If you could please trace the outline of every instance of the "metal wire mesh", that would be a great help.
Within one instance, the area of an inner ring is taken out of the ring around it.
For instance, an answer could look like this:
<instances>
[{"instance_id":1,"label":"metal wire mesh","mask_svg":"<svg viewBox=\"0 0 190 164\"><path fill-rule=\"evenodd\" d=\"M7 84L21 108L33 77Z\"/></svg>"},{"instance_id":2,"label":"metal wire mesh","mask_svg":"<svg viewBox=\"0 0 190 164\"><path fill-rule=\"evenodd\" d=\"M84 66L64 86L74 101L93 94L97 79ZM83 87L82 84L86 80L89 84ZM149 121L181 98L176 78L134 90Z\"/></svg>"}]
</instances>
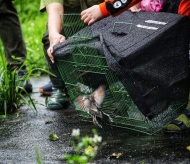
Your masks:
<instances>
[{"instance_id":1,"label":"metal wire mesh","mask_svg":"<svg viewBox=\"0 0 190 164\"><path fill-rule=\"evenodd\" d=\"M64 30L66 37L69 37L73 35L78 31L85 27L86 25L81 21L81 17L79 13L78 15L77 13L75 14L67 14L61 15L62 20L64 25Z\"/></svg>"},{"instance_id":2,"label":"metal wire mesh","mask_svg":"<svg viewBox=\"0 0 190 164\"><path fill-rule=\"evenodd\" d=\"M80 115L85 118L91 120L89 115L81 109L75 101L79 95L88 94L92 93L97 87L103 84L109 86L106 92L106 96L102 105L102 110L111 116L113 120L112 126L116 126L141 132L148 134L153 134L159 131L162 127L180 114L182 108L186 102L177 102L171 106L163 113L158 116L152 120L147 119L136 106L133 101L128 94L127 91L114 73L110 69L107 64L105 57L96 50L94 42L90 42L87 47L86 42L92 38L92 32L89 26L78 32L77 32L79 28L67 28L71 30L71 31L67 33L73 34L68 40L70 43L71 55L59 59L57 64L60 72L65 82L71 100L74 104ZM76 15L67 15L69 21L74 20L81 19ZM79 27L84 27L81 23ZM74 42L78 44L72 44L74 40ZM73 26L74 22L70 25Z\"/></svg>"}]
</instances>

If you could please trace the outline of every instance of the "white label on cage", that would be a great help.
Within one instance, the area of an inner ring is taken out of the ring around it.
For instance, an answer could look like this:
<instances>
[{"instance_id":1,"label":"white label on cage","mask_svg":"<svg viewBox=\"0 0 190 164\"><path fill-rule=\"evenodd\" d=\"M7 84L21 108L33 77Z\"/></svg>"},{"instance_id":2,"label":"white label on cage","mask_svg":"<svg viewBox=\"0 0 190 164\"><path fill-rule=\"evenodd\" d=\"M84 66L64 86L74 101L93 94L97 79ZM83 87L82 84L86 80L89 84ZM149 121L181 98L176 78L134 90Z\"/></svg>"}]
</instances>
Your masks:
<instances>
[{"instance_id":1,"label":"white label on cage","mask_svg":"<svg viewBox=\"0 0 190 164\"><path fill-rule=\"evenodd\" d=\"M147 20L144 22L148 23L157 24L166 25L168 23L164 22L157 21L151 20Z\"/></svg>"},{"instance_id":2,"label":"white label on cage","mask_svg":"<svg viewBox=\"0 0 190 164\"><path fill-rule=\"evenodd\" d=\"M142 25L138 24L137 27L142 28L154 30L155 30L159 29L157 27L147 26Z\"/></svg>"}]
</instances>

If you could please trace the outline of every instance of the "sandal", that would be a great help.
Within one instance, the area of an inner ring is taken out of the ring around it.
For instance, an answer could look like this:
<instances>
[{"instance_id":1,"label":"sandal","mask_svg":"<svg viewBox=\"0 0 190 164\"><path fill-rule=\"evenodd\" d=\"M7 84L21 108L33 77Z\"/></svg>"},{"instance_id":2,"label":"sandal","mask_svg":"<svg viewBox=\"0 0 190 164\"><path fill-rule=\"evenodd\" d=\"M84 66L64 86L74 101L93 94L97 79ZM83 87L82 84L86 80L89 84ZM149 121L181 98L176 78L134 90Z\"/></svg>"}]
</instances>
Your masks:
<instances>
[{"instance_id":1,"label":"sandal","mask_svg":"<svg viewBox=\"0 0 190 164\"><path fill-rule=\"evenodd\" d=\"M176 119L174 120L167 125L166 126L163 130L164 133L171 134L177 134L186 133L190 132L190 126L188 127L186 123L185 125L185 121L176 120ZM187 120L188 119L190 119L190 110L185 109L182 114L180 116ZM169 130L168 127L169 125L173 125L177 126L180 130ZM183 113L184 116L182 116Z\"/></svg>"}]
</instances>

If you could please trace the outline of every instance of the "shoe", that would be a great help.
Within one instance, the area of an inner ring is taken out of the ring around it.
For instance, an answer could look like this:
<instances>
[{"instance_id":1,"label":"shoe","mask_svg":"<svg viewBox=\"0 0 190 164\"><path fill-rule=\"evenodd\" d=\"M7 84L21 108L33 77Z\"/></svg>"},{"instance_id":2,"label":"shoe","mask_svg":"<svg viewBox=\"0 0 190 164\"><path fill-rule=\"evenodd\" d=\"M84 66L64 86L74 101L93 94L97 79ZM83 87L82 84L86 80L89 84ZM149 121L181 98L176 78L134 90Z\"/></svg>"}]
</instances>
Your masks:
<instances>
[{"instance_id":1,"label":"shoe","mask_svg":"<svg viewBox=\"0 0 190 164\"><path fill-rule=\"evenodd\" d=\"M25 77L27 73L27 70L26 69L22 69L18 71L16 79L17 83L16 81L16 85L19 85L19 87L23 88L27 93L31 93L33 90L33 88L30 80L29 79L27 80L26 81Z\"/></svg>"},{"instance_id":2,"label":"shoe","mask_svg":"<svg viewBox=\"0 0 190 164\"><path fill-rule=\"evenodd\" d=\"M49 82L49 83L40 88L39 87L39 92L44 96L51 96L53 90L52 87L52 82Z\"/></svg>"},{"instance_id":3,"label":"shoe","mask_svg":"<svg viewBox=\"0 0 190 164\"><path fill-rule=\"evenodd\" d=\"M51 110L63 109L67 107L70 103L67 95L64 91L65 90L58 89L54 89L51 96L49 100L48 99L47 108L49 108Z\"/></svg>"},{"instance_id":4,"label":"shoe","mask_svg":"<svg viewBox=\"0 0 190 164\"><path fill-rule=\"evenodd\" d=\"M174 134L185 133L190 132L190 110L186 109L185 109L181 115L174 120L164 127L163 132L167 134Z\"/></svg>"}]
</instances>

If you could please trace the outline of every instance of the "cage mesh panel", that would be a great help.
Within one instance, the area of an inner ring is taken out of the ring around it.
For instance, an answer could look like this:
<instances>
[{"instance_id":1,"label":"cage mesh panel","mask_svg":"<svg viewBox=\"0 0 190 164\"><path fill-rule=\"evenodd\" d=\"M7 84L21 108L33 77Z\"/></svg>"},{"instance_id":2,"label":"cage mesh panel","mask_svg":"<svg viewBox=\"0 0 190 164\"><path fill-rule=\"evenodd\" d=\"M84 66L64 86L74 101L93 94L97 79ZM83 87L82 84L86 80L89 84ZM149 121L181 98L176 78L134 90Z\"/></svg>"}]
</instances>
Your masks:
<instances>
[{"instance_id":1,"label":"cage mesh panel","mask_svg":"<svg viewBox=\"0 0 190 164\"><path fill-rule=\"evenodd\" d=\"M115 126L133 130L149 134L153 134L157 132L162 129L163 125L167 124L172 120L179 115L186 106L187 101L177 101L169 105L167 109L166 109L151 120L144 116L144 115L139 109L134 102L123 83L110 68L107 63L107 59L103 54L103 50L99 48L101 40L102 39L98 40L96 36L94 38L94 31L89 27L85 27L85 28L73 34L66 42L59 45L55 49L55 56L57 60L58 68L66 84L70 98L73 102L76 109L83 118L92 121L91 116L82 110L75 101L79 95L89 94L93 91L100 85L105 84L107 87L106 96L102 105L102 109L105 113L110 114L113 120L112 126ZM153 86L148 80L142 81L142 79L138 79L146 86ZM114 32L117 31L118 24L113 28L111 25L110 27ZM105 25L103 21L98 28L102 29ZM69 17L75 17L76 15L71 15L70 13ZM68 18L68 20L75 20L75 18ZM130 32L132 27L126 31ZM141 51L147 52L145 50L141 49ZM123 35L123 32L118 35ZM143 58L138 60L144 60ZM77 20L79 18L77 15ZM94 24L94 29L96 26Z\"/></svg>"},{"instance_id":2,"label":"cage mesh panel","mask_svg":"<svg viewBox=\"0 0 190 164\"><path fill-rule=\"evenodd\" d=\"M63 21L64 27L64 31L67 38L73 35L80 30L85 27L85 25L81 19L81 18L80 14L65 14L61 16Z\"/></svg>"}]
</instances>

